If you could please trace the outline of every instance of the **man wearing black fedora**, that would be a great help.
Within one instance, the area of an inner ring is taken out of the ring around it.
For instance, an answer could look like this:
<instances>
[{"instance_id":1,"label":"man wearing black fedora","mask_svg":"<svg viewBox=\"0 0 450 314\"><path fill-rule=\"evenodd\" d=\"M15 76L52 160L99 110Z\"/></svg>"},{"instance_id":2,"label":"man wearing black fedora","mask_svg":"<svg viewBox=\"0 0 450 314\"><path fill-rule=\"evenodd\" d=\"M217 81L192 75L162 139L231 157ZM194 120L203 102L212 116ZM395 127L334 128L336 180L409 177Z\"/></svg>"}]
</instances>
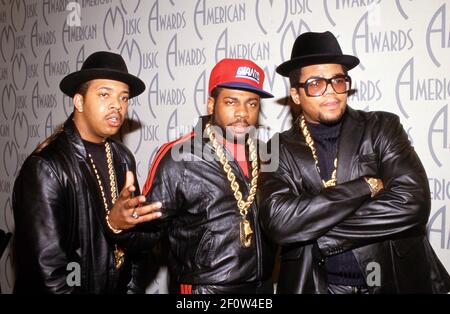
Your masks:
<instances>
[{"instance_id":1,"label":"man wearing black fedora","mask_svg":"<svg viewBox=\"0 0 450 314\"><path fill-rule=\"evenodd\" d=\"M280 134L280 157L278 169L274 172L261 172L258 196L261 222L266 233L273 241L281 245L281 265L277 293L447 293L450 289L450 278L434 252L426 236L426 226L430 212L430 195L426 173L397 116L386 112L366 112L352 109L347 104L347 97L351 87L351 79L347 72L359 64L359 58L343 54L335 36L329 32L320 33L308 32L299 36L295 41L290 59L277 67L277 73L290 79L290 94L295 105L300 107L301 113L291 129Z\"/></svg>"},{"instance_id":2,"label":"man wearing black fedora","mask_svg":"<svg viewBox=\"0 0 450 314\"><path fill-rule=\"evenodd\" d=\"M15 223L15 248L16 276L15 293L125 293L130 282L133 253L132 247L124 245L131 239L128 230L139 223L158 218L160 203L154 203L141 206L146 198L140 194L135 175L135 160L130 151L122 144L110 137L118 132L125 118L129 99L143 93L146 85L138 78L130 74L122 57L115 53L99 51L92 54L84 62L80 71L69 74L60 83L61 90L73 99L74 111L69 118L26 159L15 182L13 193L13 208ZM152 234L141 232L139 241L151 241Z\"/></svg>"}]
</instances>

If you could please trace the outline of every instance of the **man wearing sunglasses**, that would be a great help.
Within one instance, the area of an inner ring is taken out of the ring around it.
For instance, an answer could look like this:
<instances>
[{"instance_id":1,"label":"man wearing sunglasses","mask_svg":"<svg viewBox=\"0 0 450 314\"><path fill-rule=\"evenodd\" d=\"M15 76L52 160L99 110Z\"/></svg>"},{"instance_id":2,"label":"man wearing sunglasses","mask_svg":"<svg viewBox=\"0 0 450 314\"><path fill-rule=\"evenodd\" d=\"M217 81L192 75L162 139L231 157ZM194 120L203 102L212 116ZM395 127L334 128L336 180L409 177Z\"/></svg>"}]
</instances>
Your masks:
<instances>
[{"instance_id":1,"label":"man wearing sunglasses","mask_svg":"<svg viewBox=\"0 0 450 314\"><path fill-rule=\"evenodd\" d=\"M280 135L279 168L274 172L260 173L258 198L262 227L269 237L281 246L281 264L277 293L321 293L344 294L393 293L444 293L450 291L450 278L434 252L426 236L426 226L430 211L430 195L426 173L396 115L385 112L365 112L351 109L347 104L348 93L351 89L351 79L346 72L359 64L359 58L343 54L335 36L329 32L319 33L307 32L296 38L290 59L277 67L277 73L290 78L292 100L302 111L291 129Z\"/></svg>"}]
</instances>

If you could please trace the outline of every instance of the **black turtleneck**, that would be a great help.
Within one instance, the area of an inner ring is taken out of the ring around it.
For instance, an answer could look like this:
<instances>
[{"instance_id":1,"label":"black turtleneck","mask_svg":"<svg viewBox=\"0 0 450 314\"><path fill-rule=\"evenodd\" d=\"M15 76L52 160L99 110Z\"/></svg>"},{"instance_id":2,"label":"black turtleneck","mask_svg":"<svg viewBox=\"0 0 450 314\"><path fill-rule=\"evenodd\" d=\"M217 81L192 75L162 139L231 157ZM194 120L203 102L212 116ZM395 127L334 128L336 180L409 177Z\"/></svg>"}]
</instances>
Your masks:
<instances>
[{"instance_id":1,"label":"black turtleneck","mask_svg":"<svg viewBox=\"0 0 450 314\"><path fill-rule=\"evenodd\" d=\"M307 126L314 141L314 145L315 147L319 165L321 178L326 181L330 179L334 166L333 162L336 157L337 153L338 139L340 134L341 122L335 124L329 125L318 123L320 124L307 123Z\"/></svg>"},{"instance_id":2,"label":"black turtleneck","mask_svg":"<svg viewBox=\"0 0 450 314\"><path fill-rule=\"evenodd\" d=\"M83 140L84 145L87 153L91 155L101 179L107 201L109 210L112 208L112 201L109 175L105 147L105 142L100 143L96 143ZM100 198L103 205L103 199L100 194ZM96 183L98 186L97 177L96 179Z\"/></svg>"},{"instance_id":3,"label":"black turtleneck","mask_svg":"<svg viewBox=\"0 0 450 314\"><path fill-rule=\"evenodd\" d=\"M330 179L334 166L334 160L337 156L338 144L342 122L328 125L324 124L317 124L307 123L308 130L313 138L319 165L321 178L326 181ZM327 260L326 265L328 276L328 282L334 284L356 286L365 286L365 281L357 261L351 250L339 254L330 256Z\"/></svg>"}]
</instances>

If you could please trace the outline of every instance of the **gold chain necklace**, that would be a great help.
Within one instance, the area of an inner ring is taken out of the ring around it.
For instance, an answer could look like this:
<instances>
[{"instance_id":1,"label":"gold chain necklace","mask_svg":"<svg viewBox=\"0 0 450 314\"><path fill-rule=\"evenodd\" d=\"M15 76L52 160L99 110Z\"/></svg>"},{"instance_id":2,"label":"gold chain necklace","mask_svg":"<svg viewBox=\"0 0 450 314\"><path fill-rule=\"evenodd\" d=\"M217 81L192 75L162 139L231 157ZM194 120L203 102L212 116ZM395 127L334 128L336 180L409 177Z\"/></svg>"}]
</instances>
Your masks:
<instances>
[{"instance_id":1,"label":"gold chain necklace","mask_svg":"<svg viewBox=\"0 0 450 314\"><path fill-rule=\"evenodd\" d=\"M110 145L107 141L105 144L105 149L107 161L108 171L109 176L112 205L114 205L117 199L116 180L115 172L113 167L112 154ZM88 156L93 169L97 179L103 201L106 214L106 221L111 230L115 233L120 233L120 231L111 227L109 223L109 216L110 210L109 210L102 182L99 174L94 162L91 154L89 152ZM115 244L114 254L115 260L115 266L116 270L122 266L124 262L125 254L123 250Z\"/></svg>"},{"instance_id":2,"label":"gold chain necklace","mask_svg":"<svg viewBox=\"0 0 450 314\"><path fill-rule=\"evenodd\" d=\"M257 187L258 171L257 155L254 141L250 138L246 141L249 146L249 156L251 161L252 173L251 171L252 177L249 194L246 201L242 199L243 197L240 188L238 181L237 183L235 174L234 174L222 147L218 142L211 128L210 122L205 126L205 130L213 146L226 174L235 198L236 199L238 208L242 219L240 223L240 236L241 244L245 247L250 247L253 232L250 223L247 218L248 209L254 201Z\"/></svg>"},{"instance_id":3,"label":"gold chain necklace","mask_svg":"<svg viewBox=\"0 0 450 314\"><path fill-rule=\"evenodd\" d=\"M312 137L307 127L305 119L303 115L301 115L300 120L300 128L307 144L311 150L313 158L314 158L316 168L320 176L320 169L318 163L318 158L316 154L316 151ZM325 188L334 186L336 185L337 169L337 157L336 157L333 162L334 166L330 180L326 181L322 179L322 182Z\"/></svg>"}]
</instances>

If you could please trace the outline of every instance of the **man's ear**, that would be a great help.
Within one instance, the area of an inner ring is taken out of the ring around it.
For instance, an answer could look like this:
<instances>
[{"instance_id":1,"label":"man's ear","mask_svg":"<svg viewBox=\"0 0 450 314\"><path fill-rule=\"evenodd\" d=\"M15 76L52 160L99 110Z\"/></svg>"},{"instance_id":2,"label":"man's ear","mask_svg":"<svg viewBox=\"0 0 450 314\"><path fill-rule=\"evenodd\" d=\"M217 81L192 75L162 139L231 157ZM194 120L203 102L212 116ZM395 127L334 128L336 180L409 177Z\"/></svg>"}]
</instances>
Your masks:
<instances>
[{"instance_id":1,"label":"man's ear","mask_svg":"<svg viewBox=\"0 0 450 314\"><path fill-rule=\"evenodd\" d=\"M213 97L208 97L207 106L207 111L209 115L213 114L214 110L215 101Z\"/></svg>"},{"instance_id":2,"label":"man's ear","mask_svg":"<svg viewBox=\"0 0 450 314\"><path fill-rule=\"evenodd\" d=\"M74 106L77 111L81 113L82 112L83 112L84 107L83 109L84 104L83 97L82 95L77 93L77 94L74 95L73 100Z\"/></svg>"},{"instance_id":3,"label":"man's ear","mask_svg":"<svg viewBox=\"0 0 450 314\"><path fill-rule=\"evenodd\" d=\"M300 99L298 91L296 88L291 88L290 91L291 97L293 101L296 105L300 105Z\"/></svg>"}]
</instances>

